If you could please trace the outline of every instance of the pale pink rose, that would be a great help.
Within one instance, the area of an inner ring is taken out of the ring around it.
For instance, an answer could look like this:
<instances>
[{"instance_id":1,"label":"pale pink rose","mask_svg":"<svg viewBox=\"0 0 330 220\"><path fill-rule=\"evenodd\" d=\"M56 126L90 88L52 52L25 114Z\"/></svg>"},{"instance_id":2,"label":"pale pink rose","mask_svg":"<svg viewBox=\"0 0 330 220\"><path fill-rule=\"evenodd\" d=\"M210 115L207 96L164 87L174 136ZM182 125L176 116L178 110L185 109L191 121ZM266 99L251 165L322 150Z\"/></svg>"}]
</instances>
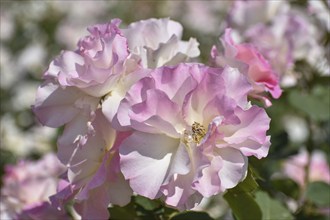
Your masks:
<instances>
[{"instance_id":1,"label":"pale pink rose","mask_svg":"<svg viewBox=\"0 0 330 220\"><path fill-rule=\"evenodd\" d=\"M198 48L199 43L194 38L190 38L188 42L181 40L183 28L181 24L167 18L159 19L150 18L152 19L138 21L130 24L126 29L122 29L123 32L128 41L129 48L132 54L136 56L140 61L143 67L154 68L166 65L174 65L187 60L187 59L199 56L200 52Z\"/></svg>"},{"instance_id":2,"label":"pale pink rose","mask_svg":"<svg viewBox=\"0 0 330 220\"><path fill-rule=\"evenodd\" d=\"M244 30L241 34L245 36L247 41L253 43L268 60L281 76L282 82L293 70L294 62L298 60L304 60L317 69L323 74L329 74L329 62L326 60L324 47L321 42L324 34L324 30L320 30L315 22L310 16L306 16L307 11L298 10L292 7L281 11L268 23L256 23L248 29Z\"/></svg>"},{"instance_id":3,"label":"pale pink rose","mask_svg":"<svg viewBox=\"0 0 330 220\"><path fill-rule=\"evenodd\" d=\"M40 122L44 125L52 127L59 127L71 121L80 112L92 115L102 102L101 98L107 99L111 99L110 109L116 110L116 99L111 97L116 97L117 93L124 94L130 84L139 78L137 73L131 76L129 74L140 68L136 62L132 59L128 59L128 51L127 40L122 35L118 27L120 20L114 19L110 23L97 25L92 26L88 28L90 34L78 42L78 51L65 51L51 63L48 69L44 75L45 81L38 89L35 103L33 110Z\"/></svg>"},{"instance_id":4,"label":"pale pink rose","mask_svg":"<svg viewBox=\"0 0 330 220\"><path fill-rule=\"evenodd\" d=\"M57 192L57 185L60 180L59 175L65 172L66 169L64 165L59 162L55 155L51 154L48 154L38 161L22 161L16 165L8 165L6 168L6 172L4 176L3 183L4 184L1 190L1 219L30 219L39 220L52 218L69 219L65 212L58 210L50 205L49 197Z\"/></svg>"},{"instance_id":5,"label":"pale pink rose","mask_svg":"<svg viewBox=\"0 0 330 220\"><path fill-rule=\"evenodd\" d=\"M235 186L245 178L247 167L247 157L253 155L259 158L267 156L270 143L269 138L266 134L270 120L263 109L249 104L247 100L247 95L252 89L245 76L239 73L237 69L227 68L212 68L197 64L181 64L174 67L164 67L155 69L150 75L140 80L131 87L126 96L119 106L118 113L116 117L121 126L131 130L132 134L125 139L119 147L121 170L135 192L152 199L163 198L168 205L183 209L190 209L200 202L203 196L207 197L217 194Z\"/></svg>"},{"instance_id":6,"label":"pale pink rose","mask_svg":"<svg viewBox=\"0 0 330 220\"><path fill-rule=\"evenodd\" d=\"M283 170L284 174L298 183L303 188L306 184L306 177L309 182L319 181L323 181L330 184L330 171L329 166L326 159L326 155L322 151L314 150L310 156L306 150L301 150L298 154L290 158L284 162ZM306 176L306 167L308 164L308 157L310 157L309 172L308 178Z\"/></svg>"},{"instance_id":7,"label":"pale pink rose","mask_svg":"<svg viewBox=\"0 0 330 220\"><path fill-rule=\"evenodd\" d=\"M67 178L67 183L57 195L53 196L52 202L61 209L62 205L71 200L75 201L74 208L81 215L83 219L90 219L94 218L103 219L108 219L109 215L107 208L110 204L125 205L130 201L132 191L120 172L119 167L119 161L118 146L127 135L126 133L117 133L111 126L111 125L103 115L99 108L91 121L89 116L81 114L65 126L63 133L58 140L58 157L68 168Z\"/></svg>"},{"instance_id":8,"label":"pale pink rose","mask_svg":"<svg viewBox=\"0 0 330 220\"><path fill-rule=\"evenodd\" d=\"M53 127L65 126L63 133L58 140L58 157L68 168L66 180L61 186L60 192L52 197L52 203L61 210L67 202L74 200L74 207L81 216L88 219L95 218L108 219L109 215L107 208L110 204L125 205L130 201L132 191L119 170L119 159L118 146L122 139L126 137L127 133L119 133L113 129L110 122L117 109L119 103L132 83L148 74L148 71L139 71L140 67L135 60L128 57L127 41L118 28L119 20L112 20L111 23L93 26L89 28L90 35L82 39L78 44L78 50L74 52L70 51L63 52L58 58L53 61L44 76L45 80L44 84L39 87L35 105L33 109L42 124ZM101 113L105 109L108 119Z\"/></svg>"},{"instance_id":9,"label":"pale pink rose","mask_svg":"<svg viewBox=\"0 0 330 220\"><path fill-rule=\"evenodd\" d=\"M292 70L294 66L293 47L292 41L285 37L284 28L276 28L268 27L265 25L261 24L253 27L248 30L245 34L248 40L260 50L260 51L269 61L281 78L286 77L291 70Z\"/></svg>"},{"instance_id":10,"label":"pale pink rose","mask_svg":"<svg viewBox=\"0 0 330 220\"><path fill-rule=\"evenodd\" d=\"M322 43L326 28L318 28L318 26L327 26L323 24L316 23L317 19L310 15L317 11L317 17L323 23L328 19L329 12L324 13L324 4L318 1L308 1L308 8L297 7L284 1L235 1L230 11L228 18L228 23L230 27L239 32L244 41L251 43L258 48L261 54L265 57L280 76L280 82L282 86L288 87L296 84L299 77L300 73L296 73L294 67L295 61L299 61L304 60L319 71L322 75L329 75L329 61L325 58L328 50L324 50Z\"/></svg>"},{"instance_id":11,"label":"pale pink rose","mask_svg":"<svg viewBox=\"0 0 330 220\"><path fill-rule=\"evenodd\" d=\"M110 23L91 26L87 30L91 33L79 41L77 51L65 51L51 63L48 70L44 75L45 78L56 78L61 86L66 87L76 87L88 94L97 97L101 97L109 92L111 88L116 82L121 73L124 71L124 63L128 55L128 51L127 40L121 33L118 27L120 20L114 18Z\"/></svg>"},{"instance_id":12,"label":"pale pink rose","mask_svg":"<svg viewBox=\"0 0 330 220\"><path fill-rule=\"evenodd\" d=\"M253 45L249 44L236 44L231 36L231 29L226 29L225 35L221 39L224 50L220 53L214 45L211 52L212 60L213 64L217 66L223 67L228 65L232 67L237 68L244 74L248 77L249 82L252 84L253 88L249 95L261 99L267 106L271 106L271 102L268 97L262 94L265 92L270 92L273 98L279 98L282 92L279 86L279 78L277 74L272 67L268 62L259 52Z\"/></svg>"}]
</instances>

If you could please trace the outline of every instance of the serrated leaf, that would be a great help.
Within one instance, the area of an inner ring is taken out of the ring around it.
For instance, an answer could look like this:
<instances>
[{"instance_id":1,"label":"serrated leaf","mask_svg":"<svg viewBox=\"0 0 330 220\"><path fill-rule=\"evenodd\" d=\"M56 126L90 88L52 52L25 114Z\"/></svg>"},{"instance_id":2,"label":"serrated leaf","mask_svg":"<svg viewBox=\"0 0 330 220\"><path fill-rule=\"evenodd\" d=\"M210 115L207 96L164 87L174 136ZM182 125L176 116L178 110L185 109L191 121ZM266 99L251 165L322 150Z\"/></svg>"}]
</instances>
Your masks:
<instances>
[{"instance_id":1,"label":"serrated leaf","mask_svg":"<svg viewBox=\"0 0 330 220\"><path fill-rule=\"evenodd\" d=\"M306 196L307 199L312 202L316 205L325 207L326 206L330 206L330 185L324 182L311 182L313 183L309 183L307 187Z\"/></svg>"},{"instance_id":2,"label":"serrated leaf","mask_svg":"<svg viewBox=\"0 0 330 220\"><path fill-rule=\"evenodd\" d=\"M187 211L186 212L182 212L175 215L170 218L170 220L213 220L213 218L212 218L205 212Z\"/></svg>"},{"instance_id":3,"label":"serrated leaf","mask_svg":"<svg viewBox=\"0 0 330 220\"><path fill-rule=\"evenodd\" d=\"M262 220L278 219L285 220L293 220L293 216L291 214L288 209L287 209L278 201L270 197L266 192L258 191L255 195L255 199L259 206L262 212Z\"/></svg>"}]
</instances>

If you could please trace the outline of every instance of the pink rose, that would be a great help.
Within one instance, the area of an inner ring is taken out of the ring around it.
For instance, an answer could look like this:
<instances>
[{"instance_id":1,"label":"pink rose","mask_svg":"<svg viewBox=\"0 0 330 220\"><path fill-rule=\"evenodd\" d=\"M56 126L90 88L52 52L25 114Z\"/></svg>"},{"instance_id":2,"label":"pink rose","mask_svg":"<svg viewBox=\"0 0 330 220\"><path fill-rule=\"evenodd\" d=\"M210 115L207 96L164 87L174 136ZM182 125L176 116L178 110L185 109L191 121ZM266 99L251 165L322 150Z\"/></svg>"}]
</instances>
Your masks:
<instances>
[{"instance_id":1,"label":"pink rose","mask_svg":"<svg viewBox=\"0 0 330 220\"><path fill-rule=\"evenodd\" d=\"M258 51L253 45L249 44L236 44L231 37L231 30L227 28L224 37L221 39L224 49L223 53L219 53L215 46L212 49L211 53L212 57L212 61L214 65L223 67L227 65L237 68L244 74L248 77L249 82L253 85L253 91L250 92L249 95L260 99L267 105L265 106L270 106L271 104L270 100L262 93L267 92L271 93L272 97L276 99L280 97L282 92L279 86L279 81L277 73L273 70L271 66L268 62Z\"/></svg>"},{"instance_id":2,"label":"pink rose","mask_svg":"<svg viewBox=\"0 0 330 220\"><path fill-rule=\"evenodd\" d=\"M321 151L314 151L310 156L306 150L301 150L298 154L290 158L284 162L283 172L287 176L295 181L301 186L305 186L306 182L305 181L307 177L309 182L318 181L323 181L330 184L330 171L329 166L327 162L325 154ZM310 157L309 172L308 178L306 172L305 168L308 164L308 157Z\"/></svg>"},{"instance_id":3,"label":"pink rose","mask_svg":"<svg viewBox=\"0 0 330 220\"><path fill-rule=\"evenodd\" d=\"M125 98L119 106L117 120L121 126L131 130L132 134L125 139L119 148L121 169L125 177L134 191L139 194L151 198L164 198L165 202L169 205L183 209L190 209L200 202L203 196L207 197L217 194L235 186L245 178L247 166L247 157L253 155L259 158L267 156L269 145L269 138L266 134L270 120L263 109L255 106L250 106L247 100L247 95L252 89L244 76L237 69L227 68L212 68L197 64L181 64L174 67L164 67L156 69L148 76L140 80L130 88Z\"/></svg>"},{"instance_id":4,"label":"pink rose","mask_svg":"<svg viewBox=\"0 0 330 220\"><path fill-rule=\"evenodd\" d=\"M87 29L91 33L79 41L77 51L63 51L60 56L53 61L44 76L46 78L57 78L59 83L63 87L76 87L88 94L97 97L101 97L109 92L111 88L116 82L118 78L124 70L124 63L129 54L128 51L127 39L122 35L118 27L120 20L114 18L110 23L92 26Z\"/></svg>"},{"instance_id":5,"label":"pink rose","mask_svg":"<svg viewBox=\"0 0 330 220\"><path fill-rule=\"evenodd\" d=\"M44 125L52 127L59 127L69 122L81 112L92 115L97 109L102 97L114 95L116 94L116 90L120 90L117 93L125 93L127 89L126 81L131 82L136 76L124 79L130 73L140 68L136 63L128 59L128 51L127 40L121 33L118 27L120 20L114 19L110 23L97 25L92 26L88 28L90 34L79 41L77 51L65 51L51 63L48 69L44 75L45 81L38 89L36 100L33 110L40 122Z\"/></svg>"},{"instance_id":6,"label":"pink rose","mask_svg":"<svg viewBox=\"0 0 330 220\"><path fill-rule=\"evenodd\" d=\"M51 154L48 154L38 161L22 161L16 165L7 165L3 181L4 184L1 190L1 212L0 219L18 219L22 218L27 219L40 219L38 220L53 218L70 219L64 212L58 210L50 205L49 197L57 192L57 185L60 180L59 175L65 172L66 169L64 165L59 162L55 155Z\"/></svg>"}]
</instances>

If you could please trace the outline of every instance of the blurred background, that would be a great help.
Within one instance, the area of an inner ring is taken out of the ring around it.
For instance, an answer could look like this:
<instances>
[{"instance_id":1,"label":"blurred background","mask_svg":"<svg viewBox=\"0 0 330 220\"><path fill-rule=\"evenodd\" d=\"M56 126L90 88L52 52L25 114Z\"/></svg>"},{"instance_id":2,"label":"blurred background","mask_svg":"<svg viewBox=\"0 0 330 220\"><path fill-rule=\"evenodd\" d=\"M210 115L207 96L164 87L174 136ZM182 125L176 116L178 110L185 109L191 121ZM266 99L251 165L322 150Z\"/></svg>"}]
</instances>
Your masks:
<instances>
[{"instance_id":1,"label":"blurred background","mask_svg":"<svg viewBox=\"0 0 330 220\"><path fill-rule=\"evenodd\" d=\"M86 29L89 25L108 22L113 18L121 18L123 28L132 22L153 17L158 18L168 17L181 23L184 27L183 40L195 37L200 44L201 55L198 62L208 63L211 46L219 43L219 38L228 24L228 17L233 9L234 1L167 1L1 1L0 18L0 58L1 84L0 95L1 102L0 119L1 126L0 177L4 175L6 165L14 164L23 159L35 160L48 152L56 152L56 137L62 131L51 128L43 127L36 121L31 110L42 75L51 61L63 50L75 50L77 41L88 33ZM301 32L294 36L297 41L309 36L307 40L300 45L303 54L295 56L294 65L282 77L282 87L284 92L281 98L273 101L273 105L266 110L272 119L270 132L272 144L268 158L260 160L252 158L250 162L258 179L258 184L286 207L292 214L300 219L329 219L329 201L325 198L325 202L318 202L320 197L311 196L306 199L306 191L310 182L319 181L329 184L330 138L330 110L329 43L330 39L329 28L329 2L321 0L278 1L290 5L290 10L295 10L304 15L313 28L308 33ZM200 209L208 211L212 217L225 220L227 207L221 196L205 202ZM267 15L263 20L266 24L272 22L274 12L265 10ZM321 194L330 196L329 185L321 190ZM241 30L238 21L234 22L239 34ZM292 173L296 173L303 172L301 177L295 177ZM313 48L318 48L318 52L312 53Z\"/></svg>"}]
</instances>

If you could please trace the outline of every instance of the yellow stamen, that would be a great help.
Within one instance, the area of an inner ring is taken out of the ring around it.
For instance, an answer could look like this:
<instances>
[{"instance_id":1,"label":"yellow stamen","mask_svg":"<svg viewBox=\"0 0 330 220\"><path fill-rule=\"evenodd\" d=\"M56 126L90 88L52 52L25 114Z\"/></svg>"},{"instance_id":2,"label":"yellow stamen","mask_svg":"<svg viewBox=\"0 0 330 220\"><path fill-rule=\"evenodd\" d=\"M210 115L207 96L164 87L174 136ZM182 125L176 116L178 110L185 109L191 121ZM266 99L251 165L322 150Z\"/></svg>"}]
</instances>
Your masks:
<instances>
[{"instance_id":1,"label":"yellow stamen","mask_svg":"<svg viewBox=\"0 0 330 220\"><path fill-rule=\"evenodd\" d=\"M184 133L184 143L187 144L193 142L197 144L201 143L200 142L206 134L206 131L203 125L202 125L197 122L195 122L192 124L191 131L187 131L187 129Z\"/></svg>"}]
</instances>

